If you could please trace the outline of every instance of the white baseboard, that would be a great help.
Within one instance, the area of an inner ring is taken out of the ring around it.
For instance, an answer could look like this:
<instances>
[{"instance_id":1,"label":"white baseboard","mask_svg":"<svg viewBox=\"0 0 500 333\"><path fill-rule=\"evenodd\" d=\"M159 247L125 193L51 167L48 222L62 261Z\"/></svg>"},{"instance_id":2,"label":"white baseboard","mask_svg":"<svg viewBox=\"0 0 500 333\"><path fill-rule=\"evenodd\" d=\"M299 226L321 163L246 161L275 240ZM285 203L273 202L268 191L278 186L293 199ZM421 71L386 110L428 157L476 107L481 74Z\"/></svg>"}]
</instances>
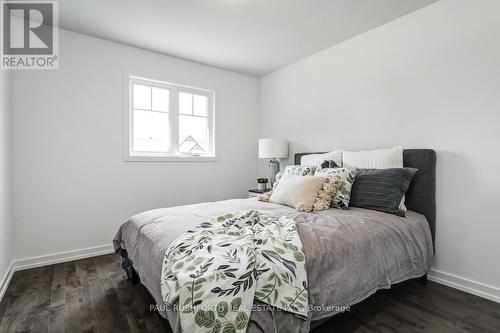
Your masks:
<instances>
[{"instance_id":1,"label":"white baseboard","mask_svg":"<svg viewBox=\"0 0 500 333\"><path fill-rule=\"evenodd\" d=\"M22 259L13 260L13 267L14 271L24 270L26 269L44 266L54 264L75 260L91 257L107 254L113 253L114 251L113 247L110 243L110 245L105 245L82 249L62 252Z\"/></svg>"},{"instance_id":2,"label":"white baseboard","mask_svg":"<svg viewBox=\"0 0 500 333\"><path fill-rule=\"evenodd\" d=\"M441 284L484 298L500 303L500 288L492 286L479 282L468 279L452 274L432 269L428 275L428 279L437 283Z\"/></svg>"},{"instance_id":3,"label":"white baseboard","mask_svg":"<svg viewBox=\"0 0 500 333\"><path fill-rule=\"evenodd\" d=\"M1 301L4 295L11 280L14 273L13 267L13 263L11 262L4 275L0 281L0 301Z\"/></svg>"},{"instance_id":4,"label":"white baseboard","mask_svg":"<svg viewBox=\"0 0 500 333\"><path fill-rule=\"evenodd\" d=\"M0 301L1 301L9 284L14 273L17 271L65 262L81 259L107 254L114 253L113 245L105 245L82 249L62 252L46 255L13 260L4 276L0 282Z\"/></svg>"}]
</instances>

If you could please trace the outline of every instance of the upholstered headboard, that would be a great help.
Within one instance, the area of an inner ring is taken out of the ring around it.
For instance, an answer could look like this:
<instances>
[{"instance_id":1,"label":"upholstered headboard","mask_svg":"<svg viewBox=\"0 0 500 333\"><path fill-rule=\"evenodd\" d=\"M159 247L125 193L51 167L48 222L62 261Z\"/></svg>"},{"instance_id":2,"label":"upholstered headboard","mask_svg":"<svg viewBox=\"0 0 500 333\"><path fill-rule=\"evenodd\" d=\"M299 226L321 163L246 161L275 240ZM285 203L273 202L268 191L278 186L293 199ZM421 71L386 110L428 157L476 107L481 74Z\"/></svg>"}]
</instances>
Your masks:
<instances>
[{"instance_id":1,"label":"upholstered headboard","mask_svg":"<svg viewBox=\"0 0 500 333\"><path fill-rule=\"evenodd\" d=\"M435 191L435 180L436 154L434 150L428 149L405 149L403 152L403 161L404 167L412 167L418 169L416 174L411 183L406 196L406 205L408 209L420 213L426 217L430 227L434 244L435 238L435 224L436 214ZM296 165L300 165L301 157L310 154L317 154L316 153L298 153L294 155L294 161Z\"/></svg>"}]
</instances>

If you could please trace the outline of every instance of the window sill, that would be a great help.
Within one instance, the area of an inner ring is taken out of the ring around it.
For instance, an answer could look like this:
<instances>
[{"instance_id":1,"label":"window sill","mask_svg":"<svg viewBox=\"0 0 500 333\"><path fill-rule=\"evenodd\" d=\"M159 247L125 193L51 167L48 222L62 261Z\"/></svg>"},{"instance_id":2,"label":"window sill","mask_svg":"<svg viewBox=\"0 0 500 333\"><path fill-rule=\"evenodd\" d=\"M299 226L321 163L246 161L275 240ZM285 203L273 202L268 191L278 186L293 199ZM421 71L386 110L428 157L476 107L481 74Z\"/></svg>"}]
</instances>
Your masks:
<instances>
[{"instance_id":1,"label":"window sill","mask_svg":"<svg viewBox=\"0 0 500 333\"><path fill-rule=\"evenodd\" d=\"M218 157L201 156L124 156L123 160L127 162L216 162Z\"/></svg>"}]
</instances>

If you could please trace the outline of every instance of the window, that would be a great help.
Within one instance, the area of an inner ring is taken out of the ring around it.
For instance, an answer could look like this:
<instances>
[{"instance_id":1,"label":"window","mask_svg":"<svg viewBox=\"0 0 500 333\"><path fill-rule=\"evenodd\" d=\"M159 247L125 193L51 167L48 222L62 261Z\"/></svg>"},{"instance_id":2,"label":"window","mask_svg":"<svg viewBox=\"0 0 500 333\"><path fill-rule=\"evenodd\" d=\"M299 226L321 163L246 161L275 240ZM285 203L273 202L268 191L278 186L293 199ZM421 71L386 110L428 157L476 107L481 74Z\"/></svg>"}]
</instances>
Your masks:
<instances>
[{"instance_id":1,"label":"window","mask_svg":"<svg viewBox=\"0 0 500 333\"><path fill-rule=\"evenodd\" d=\"M206 90L177 85L164 82L129 76L128 81L128 101L126 111L125 142L125 160L151 161L215 160L214 140L214 119L213 92Z\"/></svg>"}]
</instances>

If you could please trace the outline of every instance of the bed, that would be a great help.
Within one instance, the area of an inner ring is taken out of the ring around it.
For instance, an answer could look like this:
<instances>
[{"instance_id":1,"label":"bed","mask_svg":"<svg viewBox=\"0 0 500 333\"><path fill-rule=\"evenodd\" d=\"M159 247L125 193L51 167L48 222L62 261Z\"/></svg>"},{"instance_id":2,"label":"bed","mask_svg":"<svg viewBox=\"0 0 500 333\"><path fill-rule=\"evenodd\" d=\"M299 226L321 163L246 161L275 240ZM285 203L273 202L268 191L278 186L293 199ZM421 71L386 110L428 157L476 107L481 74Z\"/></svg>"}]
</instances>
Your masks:
<instances>
[{"instance_id":1,"label":"bed","mask_svg":"<svg viewBox=\"0 0 500 333\"><path fill-rule=\"evenodd\" d=\"M174 332L180 332L179 314L163 305L160 287L161 269L166 250L172 242L186 231L215 216L229 212L240 212L255 209L293 218L298 224L298 230L304 249L309 286L309 302L312 307L307 321L303 321L301 330L306 331L341 311L346 307L362 301L378 290L409 279L425 277L432 264L435 224L435 151L426 149L410 149L403 152L404 166L419 169L406 195L407 216L403 217L360 208L353 208L346 210L334 209L313 213L305 213L277 204L260 202L255 198L228 200L152 210L133 216L120 227L113 241L115 250L123 259L122 266L130 279L141 282L149 291L157 302L160 314L167 318ZM287 313L268 310L252 312L247 332L274 332L276 319L286 323ZM300 164L300 158L308 153L295 154L295 164Z\"/></svg>"}]
</instances>

